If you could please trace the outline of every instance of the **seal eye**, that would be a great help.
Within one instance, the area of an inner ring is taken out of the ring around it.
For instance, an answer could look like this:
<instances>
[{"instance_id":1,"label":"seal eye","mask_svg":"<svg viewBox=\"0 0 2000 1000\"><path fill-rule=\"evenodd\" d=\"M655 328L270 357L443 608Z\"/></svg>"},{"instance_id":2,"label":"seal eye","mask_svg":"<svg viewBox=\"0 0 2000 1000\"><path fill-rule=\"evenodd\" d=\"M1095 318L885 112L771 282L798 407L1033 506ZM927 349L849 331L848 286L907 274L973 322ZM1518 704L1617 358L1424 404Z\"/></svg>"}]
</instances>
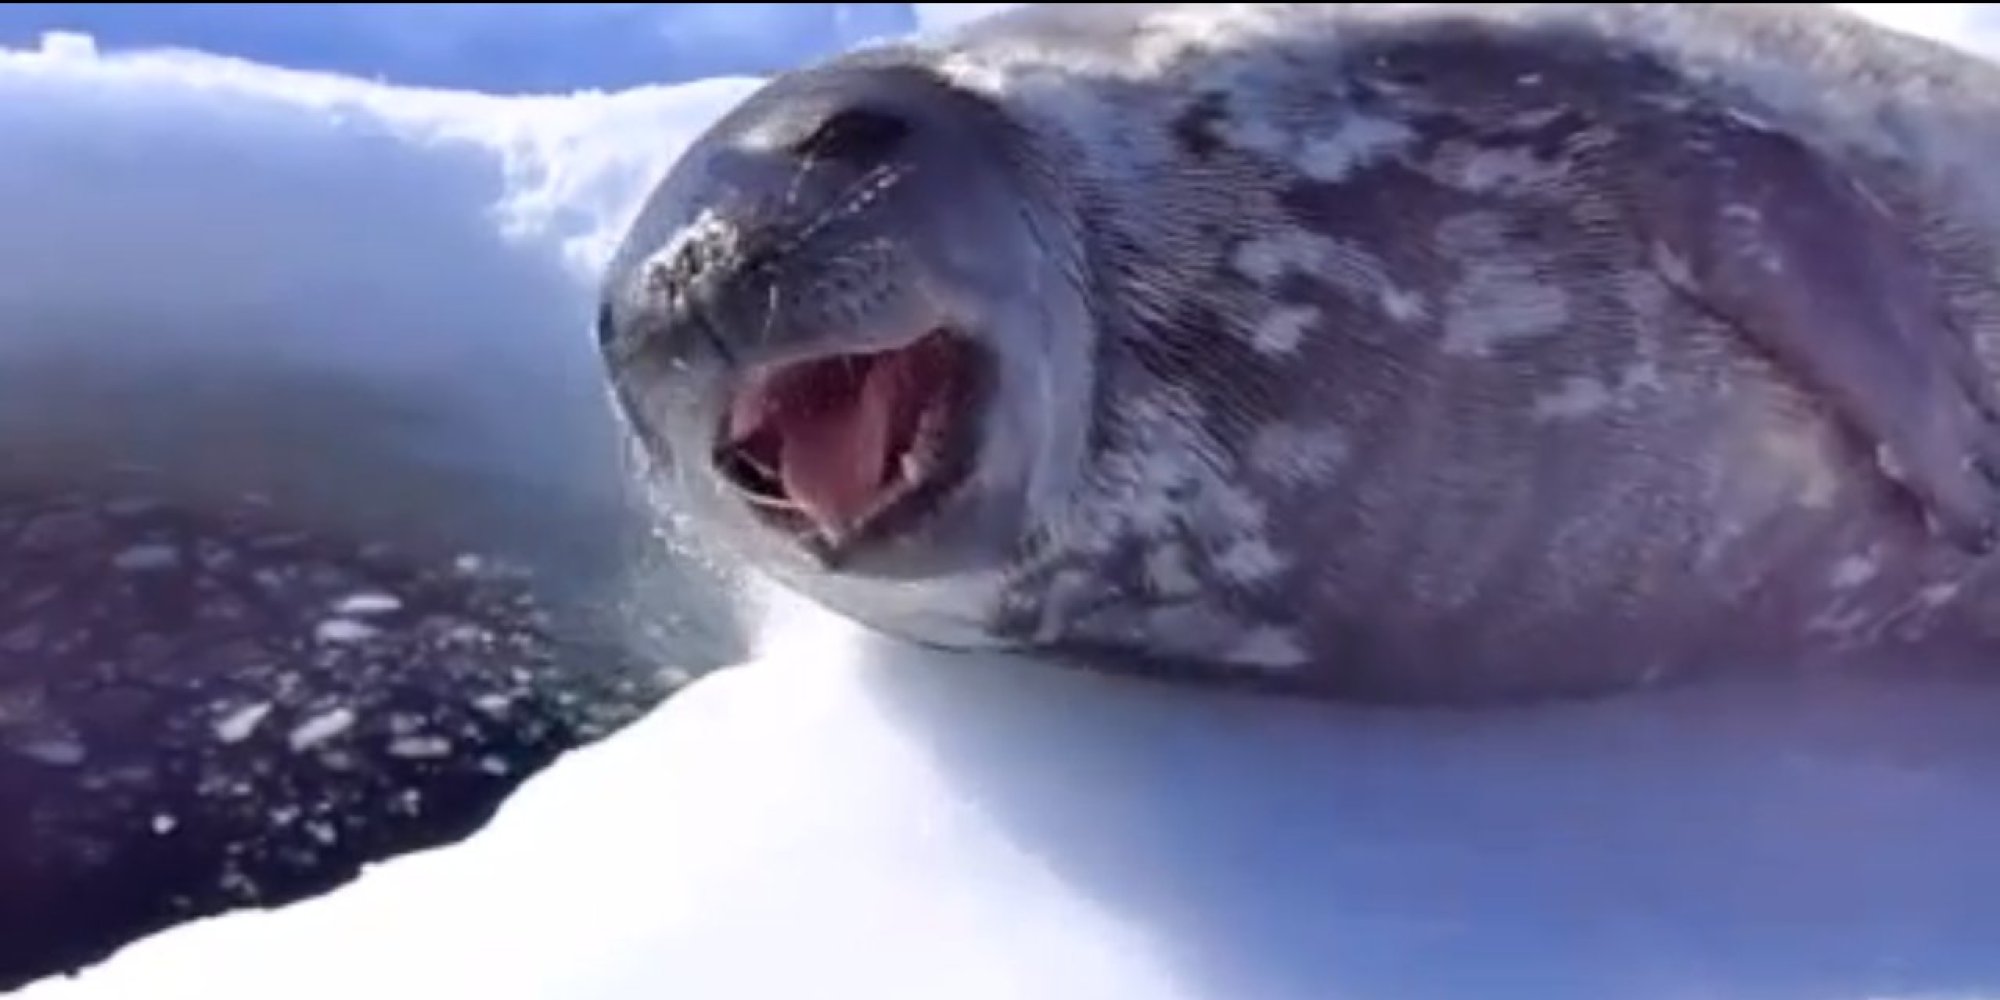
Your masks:
<instances>
[{"instance_id":1,"label":"seal eye","mask_svg":"<svg viewBox=\"0 0 2000 1000\"><path fill-rule=\"evenodd\" d=\"M906 119L888 111L865 107L850 107L833 113L816 129L794 147L795 154L821 159L845 161L878 161L892 155L909 135L912 128Z\"/></svg>"}]
</instances>

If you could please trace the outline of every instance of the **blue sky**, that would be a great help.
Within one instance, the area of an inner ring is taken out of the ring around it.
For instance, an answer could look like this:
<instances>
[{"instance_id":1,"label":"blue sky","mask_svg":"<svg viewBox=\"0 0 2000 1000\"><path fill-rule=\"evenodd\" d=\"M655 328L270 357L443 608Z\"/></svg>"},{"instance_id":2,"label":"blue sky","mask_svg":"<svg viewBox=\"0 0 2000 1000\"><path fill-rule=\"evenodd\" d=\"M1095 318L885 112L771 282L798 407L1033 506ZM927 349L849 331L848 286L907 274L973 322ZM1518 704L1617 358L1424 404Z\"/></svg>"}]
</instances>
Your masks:
<instances>
[{"instance_id":1,"label":"blue sky","mask_svg":"<svg viewBox=\"0 0 2000 1000\"><path fill-rule=\"evenodd\" d=\"M45 30L70 30L92 34L103 49L166 46L197 49L298 68L330 70L400 83L502 92L559 91L596 87L608 89L729 74L763 74L858 42L913 29L926 5L901 3L417 4L390 3L242 4L0 3L0 45L32 45Z\"/></svg>"}]
</instances>

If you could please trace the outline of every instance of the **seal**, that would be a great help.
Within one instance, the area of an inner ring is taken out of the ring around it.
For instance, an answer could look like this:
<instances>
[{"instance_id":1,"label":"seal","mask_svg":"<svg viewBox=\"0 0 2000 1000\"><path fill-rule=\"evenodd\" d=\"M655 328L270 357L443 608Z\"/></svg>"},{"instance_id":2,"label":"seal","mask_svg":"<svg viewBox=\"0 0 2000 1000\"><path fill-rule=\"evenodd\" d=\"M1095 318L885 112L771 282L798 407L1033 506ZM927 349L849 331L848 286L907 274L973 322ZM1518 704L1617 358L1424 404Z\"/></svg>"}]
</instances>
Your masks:
<instances>
[{"instance_id":1,"label":"seal","mask_svg":"<svg viewBox=\"0 0 2000 1000\"><path fill-rule=\"evenodd\" d=\"M1012 648L1101 669L1365 700L1434 704L1588 695L1771 665L1852 666L1921 657L1968 666L1991 654L2000 595L1987 571L2000 495L1995 366L2000 334L2000 196L1983 166L2000 156L2000 70L1968 55L1811 4L1067 4L1030 6L937 38L858 51L775 79L715 124L663 177L605 276L600 331L608 373L664 495L764 573L873 628L934 646Z\"/></svg>"}]
</instances>

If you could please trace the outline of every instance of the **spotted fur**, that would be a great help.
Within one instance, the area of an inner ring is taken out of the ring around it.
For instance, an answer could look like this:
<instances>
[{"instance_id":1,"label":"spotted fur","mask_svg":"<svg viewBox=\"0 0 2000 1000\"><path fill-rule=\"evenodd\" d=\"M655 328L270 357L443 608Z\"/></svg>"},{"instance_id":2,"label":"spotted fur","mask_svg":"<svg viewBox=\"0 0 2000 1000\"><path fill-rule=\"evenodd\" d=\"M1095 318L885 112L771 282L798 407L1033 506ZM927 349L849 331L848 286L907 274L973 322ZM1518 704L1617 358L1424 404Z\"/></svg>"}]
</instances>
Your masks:
<instances>
[{"instance_id":1,"label":"spotted fur","mask_svg":"<svg viewBox=\"0 0 2000 1000\"><path fill-rule=\"evenodd\" d=\"M947 225L1017 272L976 290L919 261L873 288L869 328L927 309L972 310L1000 367L994 423L964 505L889 546L937 572L831 571L798 557L698 482L683 497L780 578L875 626L932 642L1020 646L1138 673L1253 680L1321 694L1440 701L1618 689L1762 659L1809 660L1917 646L1977 654L1990 639L1994 598L1976 545L1952 531L1982 521L1991 485L1968 472L1999 438L1988 422L2000 303L2000 188L1978 180L2000 149L2000 70L1821 8L1749 4L1082 4L1036 6L925 44L886 46L780 79L703 141L663 187L626 249L628 262L658 251L663 221L729 205L743 228L796 229L759 194L801 162L743 137L799 133L843 107L900 107L915 129L967 129L977 150L888 150L881 163L958 178L967 209L910 188L778 266L783 279L735 281L743 290L803 288L867 239L933 247ZM665 450L690 443L727 363L689 373L655 360L613 366L628 413ZM629 262L610 271L611 339L627 350L660 349L676 323L633 297ZM868 330L819 331L815 351L866 340ZM753 325L724 318L711 324L732 350ZM1828 303L1885 282L1843 315Z\"/></svg>"}]
</instances>

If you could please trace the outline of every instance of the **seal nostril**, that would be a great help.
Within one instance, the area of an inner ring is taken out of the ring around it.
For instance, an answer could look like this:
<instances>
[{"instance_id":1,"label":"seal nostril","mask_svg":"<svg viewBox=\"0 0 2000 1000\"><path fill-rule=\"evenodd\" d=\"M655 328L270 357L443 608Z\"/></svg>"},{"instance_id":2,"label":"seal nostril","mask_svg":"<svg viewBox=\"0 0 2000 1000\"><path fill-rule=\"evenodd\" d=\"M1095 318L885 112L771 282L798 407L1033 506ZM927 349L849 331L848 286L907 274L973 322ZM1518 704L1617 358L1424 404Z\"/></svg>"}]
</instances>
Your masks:
<instances>
[{"instance_id":1,"label":"seal nostril","mask_svg":"<svg viewBox=\"0 0 2000 1000\"><path fill-rule=\"evenodd\" d=\"M797 154L825 160L858 161L883 159L894 153L911 132L911 125L905 118L892 112L868 107L849 107L833 113L793 149Z\"/></svg>"}]
</instances>

